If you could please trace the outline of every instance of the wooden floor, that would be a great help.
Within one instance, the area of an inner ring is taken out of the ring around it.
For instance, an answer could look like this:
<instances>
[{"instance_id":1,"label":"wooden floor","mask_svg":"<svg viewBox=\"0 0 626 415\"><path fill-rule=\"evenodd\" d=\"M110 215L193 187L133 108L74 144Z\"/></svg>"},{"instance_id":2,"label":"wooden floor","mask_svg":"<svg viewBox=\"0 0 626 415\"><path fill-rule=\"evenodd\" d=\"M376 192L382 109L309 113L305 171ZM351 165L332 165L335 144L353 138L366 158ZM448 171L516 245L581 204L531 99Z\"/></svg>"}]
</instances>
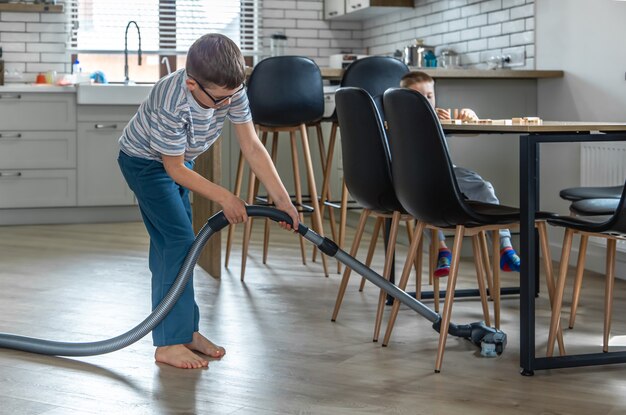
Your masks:
<instances>
[{"instance_id":1,"label":"wooden floor","mask_svg":"<svg viewBox=\"0 0 626 415\"><path fill-rule=\"evenodd\" d=\"M484 359L470 342L449 337L442 374L433 373L437 336L428 322L407 308L402 308L390 347L384 348L371 341L377 291L370 283L362 294L356 288L360 278L353 277L337 322L329 322L340 278L336 273L325 279L319 262L301 265L296 237L274 226L268 266L260 264L260 227L256 228L245 284L239 281L240 244L235 245L232 264L219 282L198 269L195 282L197 298L201 311L201 331L228 350L226 356L203 370L179 370L154 363L150 336L123 350L108 355L74 359L42 356L0 349L0 413L62 415L87 414L545 414L626 414L626 365L537 372L533 378L518 375L518 299L514 296L503 301L503 326L510 340L503 356ZM95 341L118 335L141 321L149 311L148 241L142 223L116 224L0 227L0 331L65 341ZM576 328L564 333L569 352L601 351L603 279L593 274L586 279ZM617 281L612 346L617 349L626 345L624 281ZM455 303L453 322L466 323L482 319L478 301L464 300ZM544 354L548 314L545 294L538 298L538 354ZM474 287L472 263L462 263L462 286ZM375 269L381 269L382 257L377 256ZM510 283L515 281L516 274L507 274ZM404 253L398 254L398 269Z\"/></svg>"}]
</instances>

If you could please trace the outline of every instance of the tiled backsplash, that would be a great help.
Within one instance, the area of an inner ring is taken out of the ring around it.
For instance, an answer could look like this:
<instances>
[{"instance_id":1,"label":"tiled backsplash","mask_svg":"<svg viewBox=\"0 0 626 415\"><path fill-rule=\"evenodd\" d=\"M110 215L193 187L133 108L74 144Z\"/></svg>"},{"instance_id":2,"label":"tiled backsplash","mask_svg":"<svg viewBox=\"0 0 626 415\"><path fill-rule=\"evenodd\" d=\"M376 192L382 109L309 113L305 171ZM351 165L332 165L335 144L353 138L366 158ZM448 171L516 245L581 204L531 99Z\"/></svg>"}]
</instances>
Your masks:
<instances>
[{"instance_id":1,"label":"tiled backsplash","mask_svg":"<svg viewBox=\"0 0 626 415\"><path fill-rule=\"evenodd\" d=\"M281 32L288 36L286 53L311 57L321 66L328 66L328 55L346 52L390 55L419 38L427 44L440 47L449 47L462 54L461 63L472 66L479 64L491 56L524 52L526 57L523 67L534 68L534 0L415 0L415 8L392 13L361 22L323 19L324 0L264 0L262 6L263 57L269 55L270 35L275 32ZM0 12L0 44L4 51L5 68L10 71L17 70L25 75L23 81L32 81L38 72L53 70L61 73L70 71L69 55L65 50L65 43L67 39L65 15L61 13L28 13Z\"/></svg>"},{"instance_id":2,"label":"tiled backsplash","mask_svg":"<svg viewBox=\"0 0 626 415\"><path fill-rule=\"evenodd\" d=\"M534 70L534 0L416 0L414 9L386 15L365 21L362 34L363 44L368 50L368 54L392 54L396 49L403 50L404 46L411 44L417 39L423 39L425 44L441 48L450 48L462 55L460 64L472 66L485 62L489 57L525 53L526 58L523 67Z\"/></svg>"},{"instance_id":3,"label":"tiled backsplash","mask_svg":"<svg viewBox=\"0 0 626 415\"><path fill-rule=\"evenodd\" d=\"M269 53L269 37L273 32L282 31L289 37L287 53L311 56L322 66L328 65L328 55L345 52L391 55L417 39L423 39L426 44L438 47L449 47L461 55L461 64L475 66L491 57L523 52L526 57L522 67L534 69L534 0L414 0L415 8L391 13L362 22L333 20L323 20L323 0L313 1L264 0L263 5L263 22L265 54Z\"/></svg>"},{"instance_id":4,"label":"tiled backsplash","mask_svg":"<svg viewBox=\"0 0 626 415\"><path fill-rule=\"evenodd\" d=\"M70 58L66 51L66 19L64 13L33 13L11 12L0 12L0 45L3 49L3 58L5 62L5 69L11 74L16 70L24 77L20 80L24 82L33 81L37 73L52 70L62 73L68 71ZM9 76L4 82L20 81Z\"/></svg>"}]
</instances>

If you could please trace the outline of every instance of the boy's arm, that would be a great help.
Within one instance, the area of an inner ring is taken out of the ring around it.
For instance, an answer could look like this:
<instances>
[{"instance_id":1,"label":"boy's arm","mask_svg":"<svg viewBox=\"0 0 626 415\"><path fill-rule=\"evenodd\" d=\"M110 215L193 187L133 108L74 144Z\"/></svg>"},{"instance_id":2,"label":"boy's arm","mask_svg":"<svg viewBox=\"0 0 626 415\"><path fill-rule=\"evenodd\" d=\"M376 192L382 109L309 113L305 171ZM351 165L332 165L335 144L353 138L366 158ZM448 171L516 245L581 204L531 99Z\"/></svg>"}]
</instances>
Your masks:
<instances>
[{"instance_id":1,"label":"boy's arm","mask_svg":"<svg viewBox=\"0 0 626 415\"><path fill-rule=\"evenodd\" d=\"M229 223L243 223L247 218L244 201L237 197L225 188L210 181L194 171L186 167L184 163L184 155L174 156L161 155L162 161L165 169L168 174L176 183L209 200L214 201L220 205Z\"/></svg>"},{"instance_id":2,"label":"boy's arm","mask_svg":"<svg viewBox=\"0 0 626 415\"><path fill-rule=\"evenodd\" d=\"M272 198L277 208L286 212L292 219L295 230L298 226L298 212L292 203L289 195L284 186L268 153L257 136L253 123L249 121L250 122L233 124L234 128L243 156L249 164L252 170L265 187ZM289 228L287 224L281 223L282 227Z\"/></svg>"}]
</instances>

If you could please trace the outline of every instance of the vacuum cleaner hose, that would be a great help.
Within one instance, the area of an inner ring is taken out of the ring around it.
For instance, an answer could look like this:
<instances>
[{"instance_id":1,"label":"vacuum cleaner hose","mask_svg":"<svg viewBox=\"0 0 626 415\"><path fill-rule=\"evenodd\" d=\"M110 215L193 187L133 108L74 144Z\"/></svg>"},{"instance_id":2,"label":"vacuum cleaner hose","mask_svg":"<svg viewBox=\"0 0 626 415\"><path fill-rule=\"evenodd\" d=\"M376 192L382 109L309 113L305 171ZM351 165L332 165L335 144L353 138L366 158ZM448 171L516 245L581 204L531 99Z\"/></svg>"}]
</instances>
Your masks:
<instances>
[{"instance_id":1,"label":"vacuum cleaner hose","mask_svg":"<svg viewBox=\"0 0 626 415\"><path fill-rule=\"evenodd\" d=\"M135 327L116 337L102 341L78 343L54 341L5 333L0 333L0 348L15 349L38 354L62 356L88 356L109 353L126 347L142 338L153 330L167 315L182 294L193 273L198 258L202 250L212 235L220 231L229 224L223 212L219 212L210 218L198 233L170 290L150 315ZM319 235L304 225L300 223L297 232L315 245L325 254L335 258L361 275L433 323L433 328L438 331L441 319L440 315L381 276L339 248L333 241ZM292 223L290 216L274 207L254 206L246 206L248 217L265 217L278 222ZM476 337L477 327L473 331L467 326L458 326L451 323L449 333L463 338ZM481 326L481 331L487 328Z\"/></svg>"}]
</instances>

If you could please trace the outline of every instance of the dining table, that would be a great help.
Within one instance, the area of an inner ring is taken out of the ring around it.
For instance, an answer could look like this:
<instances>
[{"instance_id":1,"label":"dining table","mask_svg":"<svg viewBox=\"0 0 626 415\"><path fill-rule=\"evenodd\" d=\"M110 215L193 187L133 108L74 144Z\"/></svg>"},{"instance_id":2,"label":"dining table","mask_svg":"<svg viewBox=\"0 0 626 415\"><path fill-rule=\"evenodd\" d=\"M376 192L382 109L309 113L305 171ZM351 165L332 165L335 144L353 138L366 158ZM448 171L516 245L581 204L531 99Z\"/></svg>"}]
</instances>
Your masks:
<instances>
[{"instance_id":1,"label":"dining table","mask_svg":"<svg viewBox=\"0 0 626 415\"><path fill-rule=\"evenodd\" d=\"M626 123L606 122L596 122L542 121L513 123L512 119L471 122L450 122L442 123L443 132L450 135L477 134L512 134L519 135L519 195L521 219L520 226L520 241L518 249L521 258L520 283L519 287L520 373L529 377L537 370L626 363L626 351L615 351L604 353L589 353L547 357L536 355L535 322L535 300L538 293L539 269L537 233L535 229L535 217L540 208L539 186L540 182L540 151L542 143L565 143L626 141Z\"/></svg>"}]
</instances>

